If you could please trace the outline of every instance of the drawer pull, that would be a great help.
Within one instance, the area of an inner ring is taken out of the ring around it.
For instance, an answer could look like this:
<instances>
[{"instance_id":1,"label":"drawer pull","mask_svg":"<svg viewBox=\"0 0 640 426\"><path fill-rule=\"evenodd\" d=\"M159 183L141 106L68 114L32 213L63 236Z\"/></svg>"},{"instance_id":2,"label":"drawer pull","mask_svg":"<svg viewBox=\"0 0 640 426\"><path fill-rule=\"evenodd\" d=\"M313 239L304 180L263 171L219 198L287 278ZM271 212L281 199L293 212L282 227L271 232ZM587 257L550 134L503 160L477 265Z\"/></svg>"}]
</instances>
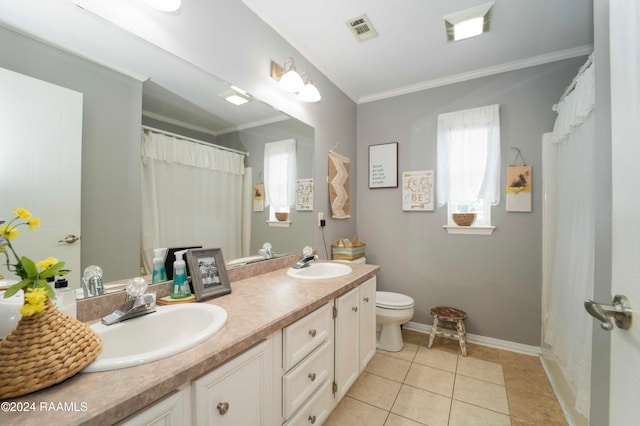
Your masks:
<instances>
[{"instance_id":1,"label":"drawer pull","mask_svg":"<svg viewBox=\"0 0 640 426\"><path fill-rule=\"evenodd\" d=\"M314 381L316 378L316 373L309 373L308 376L311 381Z\"/></svg>"},{"instance_id":2,"label":"drawer pull","mask_svg":"<svg viewBox=\"0 0 640 426\"><path fill-rule=\"evenodd\" d=\"M312 330L309 330L308 334L312 337L315 337L317 333L315 329L310 329Z\"/></svg>"},{"instance_id":3,"label":"drawer pull","mask_svg":"<svg viewBox=\"0 0 640 426\"><path fill-rule=\"evenodd\" d=\"M217 409L220 415L224 415L228 412L229 408L229 403L227 402L222 402L217 405Z\"/></svg>"},{"instance_id":4,"label":"drawer pull","mask_svg":"<svg viewBox=\"0 0 640 426\"><path fill-rule=\"evenodd\" d=\"M308 417L308 421L309 420L311 424L314 424L316 420L316 416L315 415L311 415Z\"/></svg>"},{"instance_id":5,"label":"drawer pull","mask_svg":"<svg viewBox=\"0 0 640 426\"><path fill-rule=\"evenodd\" d=\"M364 300L365 302L369 302L369 297L365 297Z\"/></svg>"},{"instance_id":6,"label":"drawer pull","mask_svg":"<svg viewBox=\"0 0 640 426\"><path fill-rule=\"evenodd\" d=\"M359 307L356 306L352 307L352 310L355 312L359 311L358 310L358 308Z\"/></svg>"}]
</instances>

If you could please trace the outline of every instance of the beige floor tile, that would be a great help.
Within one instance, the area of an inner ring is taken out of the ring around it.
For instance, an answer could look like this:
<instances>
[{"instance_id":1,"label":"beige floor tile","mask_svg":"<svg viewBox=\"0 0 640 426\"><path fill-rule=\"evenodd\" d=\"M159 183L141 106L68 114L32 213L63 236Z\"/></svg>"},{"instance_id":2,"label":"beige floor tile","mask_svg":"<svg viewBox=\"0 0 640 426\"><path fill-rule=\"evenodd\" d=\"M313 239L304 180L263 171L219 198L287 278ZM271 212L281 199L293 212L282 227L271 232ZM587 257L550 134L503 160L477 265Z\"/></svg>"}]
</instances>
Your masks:
<instances>
[{"instance_id":1,"label":"beige floor tile","mask_svg":"<svg viewBox=\"0 0 640 426\"><path fill-rule=\"evenodd\" d=\"M434 342L431 349L436 350L445 351L456 354L461 354L459 343L456 339L447 338L441 337L435 337ZM425 345L425 347L428 341L428 336L427 334Z\"/></svg>"},{"instance_id":2,"label":"beige floor tile","mask_svg":"<svg viewBox=\"0 0 640 426\"><path fill-rule=\"evenodd\" d=\"M384 425L385 426L420 426L424 423L419 423L409 419L400 416L393 413L390 413L388 418Z\"/></svg>"},{"instance_id":3,"label":"beige floor tile","mask_svg":"<svg viewBox=\"0 0 640 426\"><path fill-rule=\"evenodd\" d=\"M409 386L403 385L391 411L393 413L412 420L432 426L447 426L451 402L451 399L426 391Z\"/></svg>"},{"instance_id":4,"label":"beige floor tile","mask_svg":"<svg viewBox=\"0 0 640 426\"><path fill-rule=\"evenodd\" d=\"M505 387L503 386L468 377L457 375L455 381L453 398L460 401L485 408L505 414L509 414L509 406Z\"/></svg>"},{"instance_id":5,"label":"beige floor tile","mask_svg":"<svg viewBox=\"0 0 640 426\"><path fill-rule=\"evenodd\" d=\"M357 379L346 395L358 400L388 411L390 410L394 403L402 384L386 378L363 372L361 376Z\"/></svg>"},{"instance_id":6,"label":"beige floor tile","mask_svg":"<svg viewBox=\"0 0 640 426\"><path fill-rule=\"evenodd\" d=\"M455 400L453 400L451 410L448 426L510 426L511 424L509 416L486 409Z\"/></svg>"},{"instance_id":7,"label":"beige floor tile","mask_svg":"<svg viewBox=\"0 0 640 426\"><path fill-rule=\"evenodd\" d=\"M453 389L455 374L450 372L415 363L413 363L404 381L405 384L442 395L451 398L453 393Z\"/></svg>"},{"instance_id":8,"label":"beige floor tile","mask_svg":"<svg viewBox=\"0 0 640 426\"><path fill-rule=\"evenodd\" d=\"M543 396L550 398L556 398L555 394L546 375L535 374L528 374L526 371L518 370L518 374L514 374L509 369L514 367L505 366L505 387L506 385L508 395L512 392L529 393L534 395Z\"/></svg>"},{"instance_id":9,"label":"beige floor tile","mask_svg":"<svg viewBox=\"0 0 640 426\"><path fill-rule=\"evenodd\" d=\"M548 426L568 425L567 424L560 406L556 398L552 398L540 396L534 396L530 393L514 392L509 392L509 399L510 415L537 424Z\"/></svg>"},{"instance_id":10,"label":"beige floor tile","mask_svg":"<svg viewBox=\"0 0 640 426\"><path fill-rule=\"evenodd\" d=\"M418 349L418 345L411 343L406 342L402 350L397 352L393 352L381 350L382 349L377 349L377 352L381 353L381 354L398 358L406 360L411 362L414 358Z\"/></svg>"},{"instance_id":11,"label":"beige floor tile","mask_svg":"<svg viewBox=\"0 0 640 426\"><path fill-rule=\"evenodd\" d=\"M499 350L499 354L500 362L504 365L510 365L519 367L527 369L536 368L542 368L542 364L539 356L530 355L522 354L510 351L503 350Z\"/></svg>"},{"instance_id":12,"label":"beige floor tile","mask_svg":"<svg viewBox=\"0 0 640 426\"><path fill-rule=\"evenodd\" d=\"M412 330L407 330L403 328L402 333L403 339L405 343L411 343L417 345L417 346L424 345L428 336L427 334L419 332Z\"/></svg>"},{"instance_id":13,"label":"beige floor tile","mask_svg":"<svg viewBox=\"0 0 640 426\"><path fill-rule=\"evenodd\" d=\"M478 379L505 386L505 380L502 365L497 363L487 361L468 357L459 357L456 373L462 375Z\"/></svg>"},{"instance_id":14,"label":"beige floor tile","mask_svg":"<svg viewBox=\"0 0 640 426\"><path fill-rule=\"evenodd\" d=\"M499 363L501 362L500 355L500 350L498 349L476 344L471 343L467 342L467 356L473 358L481 359L487 361Z\"/></svg>"},{"instance_id":15,"label":"beige floor tile","mask_svg":"<svg viewBox=\"0 0 640 426\"><path fill-rule=\"evenodd\" d=\"M541 426L527 420L523 419L513 416L511 416L511 426Z\"/></svg>"},{"instance_id":16,"label":"beige floor tile","mask_svg":"<svg viewBox=\"0 0 640 426\"><path fill-rule=\"evenodd\" d=\"M419 347L413 362L432 367L437 368L451 372L456 372L458 358L457 354L445 351L430 349L423 347Z\"/></svg>"},{"instance_id":17,"label":"beige floor tile","mask_svg":"<svg viewBox=\"0 0 640 426\"><path fill-rule=\"evenodd\" d=\"M404 360L379 353L376 353L367 366L365 370L366 372L390 379L399 382L403 382L411 364L409 361Z\"/></svg>"},{"instance_id":18,"label":"beige floor tile","mask_svg":"<svg viewBox=\"0 0 640 426\"><path fill-rule=\"evenodd\" d=\"M329 417L324 424L327 426L383 426L388 415L387 411L377 408L349 397L345 396Z\"/></svg>"}]
</instances>

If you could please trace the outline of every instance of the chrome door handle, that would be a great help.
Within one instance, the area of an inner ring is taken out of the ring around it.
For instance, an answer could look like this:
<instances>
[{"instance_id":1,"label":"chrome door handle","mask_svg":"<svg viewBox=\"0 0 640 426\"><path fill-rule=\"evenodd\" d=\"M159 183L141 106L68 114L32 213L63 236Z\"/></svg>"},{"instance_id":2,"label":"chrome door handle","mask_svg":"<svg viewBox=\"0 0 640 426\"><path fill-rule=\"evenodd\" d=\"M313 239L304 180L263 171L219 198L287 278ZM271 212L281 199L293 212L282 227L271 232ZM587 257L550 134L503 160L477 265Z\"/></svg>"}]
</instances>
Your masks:
<instances>
[{"instance_id":1,"label":"chrome door handle","mask_svg":"<svg viewBox=\"0 0 640 426\"><path fill-rule=\"evenodd\" d=\"M625 330L630 328L632 319L632 311L627 298L623 295L616 295L611 305L597 303L589 299L585 300L584 305L588 313L601 322L601 326L604 330L611 331L613 327L612 317L614 319L616 326Z\"/></svg>"},{"instance_id":2,"label":"chrome door handle","mask_svg":"<svg viewBox=\"0 0 640 426\"><path fill-rule=\"evenodd\" d=\"M229 408L229 403L227 402L222 402L217 405L217 409L220 415L224 415L228 412Z\"/></svg>"},{"instance_id":3,"label":"chrome door handle","mask_svg":"<svg viewBox=\"0 0 640 426\"><path fill-rule=\"evenodd\" d=\"M63 239L58 241L59 243L63 243L72 244L78 241L81 238L72 234L65 236Z\"/></svg>"}]
</instances>

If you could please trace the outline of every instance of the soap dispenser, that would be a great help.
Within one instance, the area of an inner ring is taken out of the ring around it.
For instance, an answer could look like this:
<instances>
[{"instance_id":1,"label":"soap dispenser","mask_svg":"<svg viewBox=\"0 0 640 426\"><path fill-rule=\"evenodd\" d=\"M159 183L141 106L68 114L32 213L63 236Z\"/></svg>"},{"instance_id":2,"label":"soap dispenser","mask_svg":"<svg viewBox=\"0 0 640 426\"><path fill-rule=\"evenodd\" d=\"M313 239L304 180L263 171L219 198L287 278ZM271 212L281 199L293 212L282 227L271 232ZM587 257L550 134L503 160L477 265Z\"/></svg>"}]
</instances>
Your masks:
<instances>
[{"instance_id":1,"label":"soap dispenser","mask_svg":"<svg viewBox=\"0 0 640 426\"><path fill-rule=\"evenodd\" d=\"M173 283L171 289L171 298L176 299L180 299L185 298L191 295L186 273L186 265L183 256L187 250L175 251L175 260L173 264Z\"/></svg>"},{"instance_id":2,"label":"soap dispenser","mask_svg":"<svg viewBox=\"0 0 640 426\"><path fill-rule=\"evenodd\" d=\"M154 250L152 282L153 284L163 282L168 280L165 267L166 248L158 248Z\"/></svg>"}]
</instances>

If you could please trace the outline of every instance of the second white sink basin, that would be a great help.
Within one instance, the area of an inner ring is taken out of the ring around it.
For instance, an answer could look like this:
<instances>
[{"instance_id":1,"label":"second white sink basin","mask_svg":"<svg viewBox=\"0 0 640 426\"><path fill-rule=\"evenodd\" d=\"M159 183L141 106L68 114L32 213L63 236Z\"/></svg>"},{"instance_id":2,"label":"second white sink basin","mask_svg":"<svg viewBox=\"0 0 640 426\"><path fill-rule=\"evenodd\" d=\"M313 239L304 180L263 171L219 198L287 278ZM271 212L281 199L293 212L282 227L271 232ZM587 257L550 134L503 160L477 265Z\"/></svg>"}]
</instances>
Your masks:
<instances>
[{"instance_id":1,"label":"second white sink basin","mask_svg":"<svg viewBox=\"0 0 640 426\"><path fill-rule=\"evenodd\" d=\"M95 361L84 369L83 372L94 372L120 369L148 363L179 353L200 343L217 333L227 321L227 312L222 308L216 305L197 303L188 303L169 306L158 306L156 312L109 326L100 323L94 324L90 327L99 334L103 343L103 351Z\"/></svg>"},{"instance_id":2,"label":"second white sink basin","mask_svg":"<svg viewBox=\"0 0 640 426\"><path fill-rule=\"evenodd\" d=\"M288 275L294 278L305 279L327 279L336 278L347 275L353 271L351 267L343 263L325 262L323 263L312 263L308 266L300 269L290 268L287 272Z\"/></svg>"}]
</instances>

